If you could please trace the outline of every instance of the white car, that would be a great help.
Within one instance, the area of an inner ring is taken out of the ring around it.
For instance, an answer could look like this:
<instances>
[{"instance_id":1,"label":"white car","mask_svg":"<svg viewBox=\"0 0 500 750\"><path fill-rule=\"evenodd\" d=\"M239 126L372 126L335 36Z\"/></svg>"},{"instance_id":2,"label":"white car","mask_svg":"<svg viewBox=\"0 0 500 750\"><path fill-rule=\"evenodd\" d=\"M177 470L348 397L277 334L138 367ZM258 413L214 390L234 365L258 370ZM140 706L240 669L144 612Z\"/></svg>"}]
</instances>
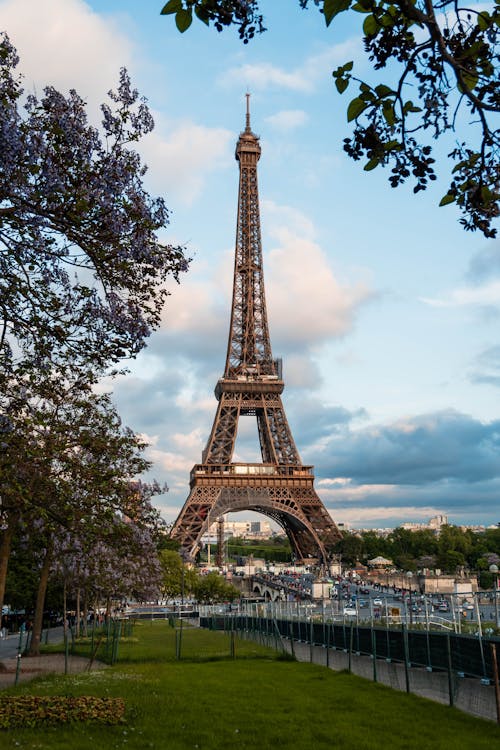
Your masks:
<instances>
[{"instance_id":1,"label":"white car","mask_svg":"<svg viewBox=\"0 0 500 750\"><path fill-rule=\"evenodd\" d=\"M356 609L352 607L345 607L343 610L343 614L346 615L351 616L355 616L356 614Z\"/></svg>"},{"instance_id":2,"label":"white car","mask_svg":"<svg viewBox=\"0 0 500 750\"><path fill-rule=\"evenodd\" d=\"M373 600L373 605L376 606L382 606L383 604L382 599L378 597Z\"/></svg>"}]
</instances>

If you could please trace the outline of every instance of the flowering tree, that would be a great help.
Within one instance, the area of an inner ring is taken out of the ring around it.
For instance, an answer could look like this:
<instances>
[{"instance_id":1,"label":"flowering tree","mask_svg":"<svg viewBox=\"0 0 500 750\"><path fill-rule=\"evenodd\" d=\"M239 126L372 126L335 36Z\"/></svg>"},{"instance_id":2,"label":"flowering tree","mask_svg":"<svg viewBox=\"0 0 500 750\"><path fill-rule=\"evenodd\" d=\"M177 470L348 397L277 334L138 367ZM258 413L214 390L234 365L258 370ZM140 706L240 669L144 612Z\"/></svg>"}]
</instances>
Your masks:
<instances>
[{"instance_id":1,"label":"flowering tree","mask_svg":"<svg viewBox=\"0 0 500 750\"><path fill-rule=\"evenodd\" d=\"M0 35L0 396L5 397L5 381L1 379L14 360L24 362L24 368L58 366L66 372L90 363L94 372L138 352L153 329L159 325L161 310L166 297L165 280L169 275L176 279L188 265L181 248L159 243L157 232L169 224L169 214L162 198L152 199L143 188L144 165L130 146L153 128L153 121L145 102L131 85L127 72L122 68L118 90L109 94L111 103L102 105L102 131L88 124L84 100L73 90L66 97L49 85L40 100L34 94L25 97L15 70L19 58L5 33Z\"/></svg>"},{"instance_id":2,"label":"flowering tree","mask_svg":"<svg viewBox=\"0 0 500 750\"><path fill-rule=\"evenodd\" d=\"M44 552L32 643L35 650L41 629L43 603L49 574L54 557L54 538L64 529L85 540L90 549L94 536L111 526L116 531L115 520L117 513L145 529L156 529L160 516L150 505L151 496L162 489L158 486L132 482L131 478L143 472L151 464L141 455L145 445L129 428L124 428L108 396L93 394L88 384L66 388L65 384L45 378L43 382L35 382L32 393L26 386L18 392L17 413L11 415L12 430L4 441L4 450L0 458L1 519L3 531L0 553L0 593L2 600L12 535L21 522L32 529L35 522L42 524L43 530L38 532L40 549Z\"/></svg>"},{"instance_id":3,"label":"flowering tree","mask_svg":"<svg viewBox=\"0 0 500 750\"><path fill-rule=\"evenodd\" d=\"M495 236L496 230L492 224L499 214L500 186L500 133L496 118L500 111L498 64L500 33L500 1L472 6L453 0L298 0L301 7L318 6L328 27L339 13L350 11L361 15L364 46L375 71L388 70L389 80L365 82L355 76L351 60L333 72L336 88L341 95L353 83L358 86L358 93L347 106L347 119L354 124L353 136L344 140L344 150L355 160L365 159L364 170L369 171L379 166L391 166L390 183L393 188L414 178L414 193L423 190L436 178L432 141L457 130L457 141L448 155L453 162L450 184L439 205L456 203L462 211L461 223L466 230L480 230L487 237ZM177 27L183 33L191 24L194 15L207 25L213 24L218 31L232 24L236 25L241 39L246 43L256 34L265 31L259 0L169 0L162 9L162 14L174 14Z\"/></svg>"},{"instance_id":4,"label":"flowering tree","mask_svg":"<svg viewBox=\"0 0 500 750\"><path fill-rule=\"evenodd\" d=\"M63 579L65 589L77 599L77 623L79 619L81 595L84 602L84 615L90 603L95 609L104 604L109 614L111 601L123 601L130 598L139 601L157 600L160 588L161 570L153 531L138 520L133 521L127 517L116 514L108 523L84 529L77 528L63 534L58 541L58 553L54 560L54 575ZM147 500L141 507L149 513Z\"/></svg>"}]
</instances>

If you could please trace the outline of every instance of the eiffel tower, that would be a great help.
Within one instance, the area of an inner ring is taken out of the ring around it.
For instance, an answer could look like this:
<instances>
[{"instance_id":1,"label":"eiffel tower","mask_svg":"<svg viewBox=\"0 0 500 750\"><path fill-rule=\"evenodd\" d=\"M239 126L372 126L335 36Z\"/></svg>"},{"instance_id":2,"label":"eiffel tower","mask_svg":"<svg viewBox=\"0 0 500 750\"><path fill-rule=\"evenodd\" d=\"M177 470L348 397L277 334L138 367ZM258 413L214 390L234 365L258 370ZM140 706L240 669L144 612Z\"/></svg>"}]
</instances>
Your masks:
<instances>
[{"instance_id":1,"label":"eiffel tower","mask_svg":"<svg viewBox=\"0 0 500 750\"><path fill-rule=\"evenodd\" d=\"M257 163L261 154L259 139L252 131L250 125L249 95L247 94L246 125L237 142L235 156L239 164L239 189L232 308L225 370L215 389L218 406L210 436L202 455L202 463L193 466L190 477L190 493L171 531L171 537L179 542L181 553L186 560L193 560L201 545L201 537L215 521L228 512L255 511L271 518L286 532L296 559L323 566L328 564L333 544L341 537L338 529L314 489L313 467L302 465L280 398L284 388L280 360L274 360L272 355L265 298L257 176ZM240 416L256 416L262 463L237 463L232 461Z\"/></svg>"}]
</instances>

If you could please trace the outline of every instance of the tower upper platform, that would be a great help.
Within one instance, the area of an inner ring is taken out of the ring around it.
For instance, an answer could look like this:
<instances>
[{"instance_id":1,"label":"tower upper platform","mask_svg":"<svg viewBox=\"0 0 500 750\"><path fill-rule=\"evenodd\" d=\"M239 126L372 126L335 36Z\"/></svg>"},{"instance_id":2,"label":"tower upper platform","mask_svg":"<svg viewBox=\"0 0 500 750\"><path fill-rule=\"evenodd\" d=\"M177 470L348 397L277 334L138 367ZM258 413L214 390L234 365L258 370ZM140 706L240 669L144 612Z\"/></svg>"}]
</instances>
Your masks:
<instances>
[{"instance_id":1,"label":"tower upper platform","mask_svg":"<svg viewBox=\"0 0 500 750\"><path fill-rule=\"evenodd\" d=\"M243 154L248 155L243 161L252 161L256 164L260 157L261 153L261 149L258 136L252 132L250 124L250 111L249 104L250 94L246 93L247 102L246 117L246 126L244 131L240 133L235 152L235 157L237 161L242 161L242 156Z\"/></svg>"}]
</instances>

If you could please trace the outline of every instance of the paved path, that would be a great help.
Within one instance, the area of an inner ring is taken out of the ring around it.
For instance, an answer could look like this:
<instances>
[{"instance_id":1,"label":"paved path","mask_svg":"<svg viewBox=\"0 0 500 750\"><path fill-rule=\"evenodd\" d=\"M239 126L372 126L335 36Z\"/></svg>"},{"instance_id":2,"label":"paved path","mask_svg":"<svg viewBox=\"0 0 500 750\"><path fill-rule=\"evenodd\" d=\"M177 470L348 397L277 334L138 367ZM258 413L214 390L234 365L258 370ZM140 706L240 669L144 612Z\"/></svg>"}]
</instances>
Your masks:
<instances>
[{"instance_id":1,"label":"paved path","mask_svg":"<svg viewBox=\"0 0 500 750\"><path fill-rule=\"evenodd\" d=\"M20 666L18 678L18 683L25 682L44 674L57 673L64 674L67 667L67 673L72 674L87 671L89 667L89 658L69 655L66 665L64 653L52 654L43 654L37 657L25 656L18 657L20 645L20 637L18 633L0 640L0 690L5 688L14 686L16 677L18 658L20 658ZM42 639L42 643L61 643L63 639L63 627L49 629L47 642L45 630ZM94 661L91 668L93 671L107 667L102 662ZM26 636L24 636L21 646L21 651L26 644Z\"/></svg>"},{"instance_id":2,"label":"paved path","mask_svg":"<svg viewBox=\"0 0 500 750\"><path fill-rule=\"evenodd\" d=\"M48 654L37 657L22 657L20 667L18 678L18 684L28 681L45 674L56 673L65 674L65 663L64 654ZM17 662L17 658L9 658L0 662L0 690L14 686L16 677ZM67 674L74 674L89 670L89 661L86 657L73 656L69 656L67 664ZM102 669L106 667L103 663L94 661L91 667L92 671Z\"/></svg>"}]
</instances>

